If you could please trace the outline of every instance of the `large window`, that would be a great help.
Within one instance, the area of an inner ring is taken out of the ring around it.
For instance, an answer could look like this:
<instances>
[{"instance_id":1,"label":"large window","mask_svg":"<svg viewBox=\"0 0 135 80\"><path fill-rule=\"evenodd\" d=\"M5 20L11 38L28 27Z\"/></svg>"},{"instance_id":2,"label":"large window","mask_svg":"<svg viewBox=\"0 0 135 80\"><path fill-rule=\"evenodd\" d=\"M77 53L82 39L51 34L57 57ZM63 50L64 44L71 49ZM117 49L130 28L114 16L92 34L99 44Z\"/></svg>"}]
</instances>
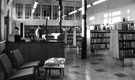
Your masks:
<instances>
[{"instance_id":1,"label":"large window","mask_svg":"<svg viewBox=\"0 0 135 80\"><path fill-rule=\"evenodd\" d=\"M64 19L66 20L74 20L74 14L70 15L68 15L70 12L74 11L74 7L72 6L65 6L64 10L64 14L69 16L64 17L66 18Z\"/></svg>"},{"instance_id":2,"label":"large window","mask_svg":"<svg viewBox=\"0 0 135 80\"><path fill-rule=\"evenodd\" d=\"M42 5L42 16L45 20L45 17L49 17L51 20L51 5Z\"/></svg>"},{"instance_id":3,"label":"large window","mask_svg":"<svg viewBox=\"0 0 135 80\"><path fill-rule=\"evenodd\" d=\"M30 4L26 4L25 7L25 19L29 19L31 16L32 5Z\"/></svg>"},{"instance_id":4,"label":"large window","mask_svg":"<svg viewBox=\"0 0 135 80\"><path fill-rule=\"evenodd\" d=\"M16 18L20 18L19 19L23 18L23 4L21 3L16 3Z\"/></svg>"},{"instance_id":5,"label":"large window","mask_svg":"<svg viewBox=\"0 0 135 80\"><path fill-rule=\"evenodd\" d=\"M40 19L40 5L38 5L34 13L34 19Z\"/></svg>"},{"instance_id":6,"label":"large window","mask_svg":"<svg viewBox=\"0 0 135 80\"><path fill-rule=\"evenodd\" d=\"M117 22L120 22L121 20L121 11L115 11L113 12L105 13L104 16L104 24L113 24Z\"/></svg>"},{"instance_id":7,"label":"large window","mask_svg":"<svg viewBox=\"0 0 135 80\"><path fill-rule=\"evenodd\" d=\"M59 15L59 6L55 5L53 7L53 20L54 20L58 19Z\"/></svg>"},{"instance_id":8,"label":"large window","mask_svg":"<svg viewBox=\"0 0 135 80\"><path fill-rule=\"evenodd\" d=\"M80 20L81 18L81 11L79 11L75 14L76 16L75 15L76 20ZM76 7L76 11L77 10L81 7Z\"/></svg>"}]
</instances>

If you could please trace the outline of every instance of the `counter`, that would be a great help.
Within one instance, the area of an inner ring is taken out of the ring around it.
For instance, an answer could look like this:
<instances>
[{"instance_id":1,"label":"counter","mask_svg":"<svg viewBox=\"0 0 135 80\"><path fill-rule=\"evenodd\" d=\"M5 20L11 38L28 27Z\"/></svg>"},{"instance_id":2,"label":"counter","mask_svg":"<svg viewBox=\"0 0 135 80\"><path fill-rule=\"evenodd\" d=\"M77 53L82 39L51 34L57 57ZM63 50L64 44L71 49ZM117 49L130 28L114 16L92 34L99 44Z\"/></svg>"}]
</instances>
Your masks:
<instances>
[{"instance_id":1,"label":"counter","mask_svg":"<svg viewBox=\"0 0 135 80\"><path fill-rule=\"evenodd\" d=\"M51 40L50 41L40 42L6 42L6 49L9 50L20 49L21 52L26 62L27 61L31 61L40 60L42 65L46 59L53 57L65 57L65 45L63 41Z\"/></svg>"}]
</instances>

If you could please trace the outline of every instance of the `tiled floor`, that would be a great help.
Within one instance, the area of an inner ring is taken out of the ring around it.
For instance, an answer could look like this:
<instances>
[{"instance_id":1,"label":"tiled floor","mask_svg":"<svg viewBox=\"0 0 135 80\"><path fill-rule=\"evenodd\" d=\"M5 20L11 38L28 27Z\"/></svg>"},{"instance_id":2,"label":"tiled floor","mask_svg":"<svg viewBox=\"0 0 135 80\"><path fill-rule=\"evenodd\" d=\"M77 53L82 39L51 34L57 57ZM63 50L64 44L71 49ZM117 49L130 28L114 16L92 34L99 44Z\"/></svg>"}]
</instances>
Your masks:
<instances>
[{"instance_id":1,"label":"tiled floor","mask_svg":"<svg viewBox=\"0 0 135 80\"><path fill-rule=\"evenodd\" d=\"M122 67L116 64L114 60L108 50L98 51L96 53L97 56L88 56L87 59L81 59L80 55L78 54L77 53L76 49L74 48L75 49L71 48L73 49L66 49L66 56L65 71L65 75L63 79L64 80L135 80L135 69L134 69L131 67ZM58 77L59 72L57 71L53 71L52 74L51 80L60 80L60 77ZM44 75L44 71L41 67L40 71L42 75L43 78ZM42 78L38 78L40 79L42 80Z\"/></svg>"}]
</instances>

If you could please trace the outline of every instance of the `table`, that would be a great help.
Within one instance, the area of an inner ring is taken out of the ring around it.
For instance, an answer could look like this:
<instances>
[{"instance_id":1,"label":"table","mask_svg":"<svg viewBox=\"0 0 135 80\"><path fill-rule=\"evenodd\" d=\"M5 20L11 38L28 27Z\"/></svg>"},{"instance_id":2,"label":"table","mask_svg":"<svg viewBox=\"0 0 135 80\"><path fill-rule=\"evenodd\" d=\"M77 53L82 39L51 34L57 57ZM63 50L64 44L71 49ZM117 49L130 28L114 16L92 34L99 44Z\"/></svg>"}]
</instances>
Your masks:
<instances>
[{"instance_id":1,"label":"table","mask_svg":"<svg viewBox=\"0 0 135 80\"><path fill-rule=\"evenodd\" d=\"M44 69L45 69L45 77L44 78L46 80L47 77L48 76L48 73L49 73L49 77L51 76L51 70L59 70L60 74L60 78L63 79L63 76L64 76L64 68L65 66L64 63L65 63L65 58L51 58L45 61L45 62L43 66ZM48 72L49 71L49 72Z\"/></svg>"}]
</instances>

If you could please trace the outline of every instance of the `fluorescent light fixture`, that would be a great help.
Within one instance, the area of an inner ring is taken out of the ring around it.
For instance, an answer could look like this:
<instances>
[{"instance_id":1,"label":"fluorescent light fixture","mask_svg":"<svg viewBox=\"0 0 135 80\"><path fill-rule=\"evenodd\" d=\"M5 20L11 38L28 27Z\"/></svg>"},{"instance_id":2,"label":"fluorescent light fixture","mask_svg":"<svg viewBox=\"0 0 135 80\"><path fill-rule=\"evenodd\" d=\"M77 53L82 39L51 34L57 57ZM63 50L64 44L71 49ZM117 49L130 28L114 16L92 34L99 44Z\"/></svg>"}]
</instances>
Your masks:
<instances>
[{"instance_id":1,"label":"fluorescent light fixture","mask_svg":"<svg viewBox=\"0 0 135 80\"><path fill-rule=\"evenodd\" d=\"M69 15L73 14L77 12L77 10L70 12Z\"/></svg>"},{"instance_id":2,"label":"fluorescent light fixture","mask_svg":"<svg viewBox=\"0 0 135 80\"><path fill-rule=\"evenodd\" d=\"M35 8L32 9L32 15L35 11Z\"/></svg>"},{"instance_id":3,"label":"fluorescent light fixture","mask_svg":"<svg viewBox=\"0 0 135 80\"><path fill-rule=\"evenodd\" d=\"M81 11L82 9L83 8L79 8L78 11Z\"/></svg>"},{"instance_id":4,"label":"fluorescent light fixture","mask_svg":"<svg viewBox=\"0 0 135 80\"><path fill-rule=\"evenodd\" d=\"M64 18L66 15L61 16Z\"/></svg>"},{"instance_id":5,"label":"fluorescent light fixture","mask_svg":"<svg viewBox=\"0 0 135 80\"><path fill-rule=\"evenodd\" d=\"M88 4L87 7L88 8L92 6L91 4Z\"/></svg>"},{"instance_id":6,"label":"fluorescent light fixture","mask_svg":"<svg viewBox=\"0 0 135 80\"><path fill-rule=\"evenodd\" d=\"M95 2L91 5L96 5L101 3L107 0L99 0Z\"/></svg>"},{"instance_id":7,"label":"fluorescent light fixture","mask_svg":"<svg viewBox=\"0 0 135 80\"><path fill-rule=\"evenodd\" d=\"M38 4L38 1L35 1L33 8L36 8Z\"/></svg>"}]
</instances>

